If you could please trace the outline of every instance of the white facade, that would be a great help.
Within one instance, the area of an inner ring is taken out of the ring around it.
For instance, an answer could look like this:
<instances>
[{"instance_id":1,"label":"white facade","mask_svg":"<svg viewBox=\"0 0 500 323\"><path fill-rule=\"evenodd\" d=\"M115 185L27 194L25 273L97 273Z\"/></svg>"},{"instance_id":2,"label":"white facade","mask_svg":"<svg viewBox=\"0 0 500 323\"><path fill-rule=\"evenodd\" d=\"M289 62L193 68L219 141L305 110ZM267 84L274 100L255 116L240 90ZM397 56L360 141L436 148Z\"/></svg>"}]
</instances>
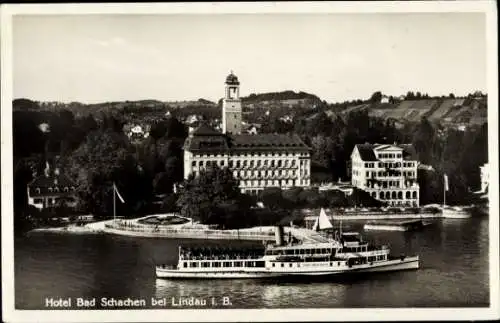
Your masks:
<instances>
[{"instance_id":1,"label":"white facade","mask_svg":"<svg viewBox=\"0 0 500 323\"><path fill-rule=\"evenodd\" d=\"M28 204L33 206L40 210L47 208L56 206L61 198L61 194L54 192L54 194L39 196L31 196L28 188ZM65 200L65 205L71 208L76 206L76 201L74 197L67 197Z\"/></svg>"},{"instance_id":2,"label":"white facade","mask_svg":"<svg viewBox=\"0 0 500 323\"><path fill-rule=\"evenodd\" d=\"M369 193L373 198L392 206L406 206L419 207L419 186L417 182L417 169L419 162L403 157L406 155L403 147L396 145L356 145L351 155L352 171L352 185Z\"/></svg>"},{"instance_id":3,"label":"white facade","mask_svg":"<svg viewBox=\"0 0 500 323\"><path fill-rule=\"evenodd\" d=\"M56 206L60 199L64 197L65 205L71 208L76 206L75 191L75 187L73 186L68 187L68 186L61 187L57 186L47 188L34 186L30 188L28 185L27 192L27 200L28 204L40 210Z\"/></svg>"},{"instance_id":4,"label":"white facade","mask_svg":"<svg viewBox=\"0 0 500 323\"><path fill-rule=\"evenodd\" d=\"M204 168L213 164L217 164L220 168L229 167L233 174L233 177L240 181L240 188L242 193L257 194L265 188L270 187L278 187L285 189L296 187L310 187L310 152L287 152L285 151L253 152L254 151L211 154L206 153L202 154L185 151L184 156L184 174L186 179L192 173L197 174Z\"/></svg>"},{"instance_id":5,"label":"white facade","mask_svg":"<svg viewBox=\"0 0 500 323\"><path fill-rule=\"evenodd\" d=\"M486 192L488 188L489 182L489 164L487 163L480 167L481 174L480 172L481 180L481 192Z\"/></svg>"}]
</instances>

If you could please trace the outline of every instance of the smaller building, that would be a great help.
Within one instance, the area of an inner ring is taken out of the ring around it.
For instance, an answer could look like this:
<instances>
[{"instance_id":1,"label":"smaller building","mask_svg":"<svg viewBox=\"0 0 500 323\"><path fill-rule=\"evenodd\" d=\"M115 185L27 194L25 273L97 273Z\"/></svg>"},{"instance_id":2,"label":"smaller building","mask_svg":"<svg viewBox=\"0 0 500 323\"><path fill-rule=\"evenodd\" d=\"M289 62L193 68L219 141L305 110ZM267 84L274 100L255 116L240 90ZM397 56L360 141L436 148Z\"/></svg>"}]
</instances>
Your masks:
<instances>
[{"instance_id":1,"label":"smaller building","mask_svg":"<svg viewBox=\"0 0 500 323\"><path fill-rule=\"evenodd\" d=\"M129 123L129 124L124 125L123 130L124 132L131 141L139 141L145 138L148 138L151 127L149 124L142 125Z\"/></svg>"},{"instance_id":2,"label":"smaller building","mask_svg":"<svg viewBox=\"0 0 500 323\"><path fill-rule=\"evenodd\" d=\"M419 164L414 147L408 144L359 144L354 147L351 158L352 185L367 192L374 198L391 206L408 206L419 207L419 185L417 181L417 171Z\"/></svg>"},{"instance_id":3,"label":"smaller building","mask_svg":"<svg viewBox=\"0 0 500 323\"><path fill-rule=\"evenodd\" d=\"M71 208L75 207L77 203L76 196L76 185L66 174L61 174L57 168L52 173L48 167L47 167L44 175L36 177L33 181L28 184L27 189L28 204L33 206L40 210L56 206L60 200L64 200L66 206Z\"/></svg>"},{"instance_id":4,"label":"smaller building","mask_svg":"<svg viewBox=\"0 0 500 323\"><path fill-rule=\"evenodd\" d=\"M489 181L489 164L487 163L480 167L481 189L481 192L486 192L488 191Z\"/></svg>"}]
</instances>

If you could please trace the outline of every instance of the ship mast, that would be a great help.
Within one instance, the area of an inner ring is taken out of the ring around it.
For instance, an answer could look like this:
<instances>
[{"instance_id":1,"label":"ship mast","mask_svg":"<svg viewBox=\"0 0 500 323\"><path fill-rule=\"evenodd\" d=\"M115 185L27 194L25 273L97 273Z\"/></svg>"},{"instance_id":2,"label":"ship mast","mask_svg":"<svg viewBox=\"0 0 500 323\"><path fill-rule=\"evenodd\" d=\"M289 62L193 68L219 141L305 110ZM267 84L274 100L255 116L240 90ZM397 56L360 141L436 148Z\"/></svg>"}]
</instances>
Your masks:
<instances>
[{"instance_id":1,"label":"ship mast","mask_svg":"<svg viewBox=\"0 0 500 323\"><path fill-rule=\"evenodd\" d=\"M116 223L116 196L115 185L113 182L113 223Z\"/></svg>"}]
</instances>

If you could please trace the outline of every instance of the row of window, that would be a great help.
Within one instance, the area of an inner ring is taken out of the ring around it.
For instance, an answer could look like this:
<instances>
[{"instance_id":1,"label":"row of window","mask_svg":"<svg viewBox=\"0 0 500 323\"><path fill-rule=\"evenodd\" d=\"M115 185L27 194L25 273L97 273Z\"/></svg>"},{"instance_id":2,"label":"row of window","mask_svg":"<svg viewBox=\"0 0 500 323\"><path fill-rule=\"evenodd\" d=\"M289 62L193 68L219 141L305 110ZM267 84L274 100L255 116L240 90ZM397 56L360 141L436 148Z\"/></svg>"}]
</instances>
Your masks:
<instances>
[{"instance_id":1,"label":"row of window","mask_svg":"<svg viewBox=\"0 0 500 323\"><path fill-rule=\"evenodd\" d=\"M246 158L255 156L262 157L270 157L287 156L292 157L297 156L309 156L309 152L303 152L299 153L295 152L289 152L285 151L281 152L261 152L251 151L246 154L242 154L232 155L231 154L232 158ZM196 157L207 158L221 158L225 157L225 155L217 154L203 154L199 155L196 155Z\"/></svg>"},{"instance_id":2,"label":"row of window","mask_svg":"<svg viewBox=\"0 0 500 323\"><path fill-rule=\"evenodd\" d=\"M417 182L413 181L405 181L403 185L401 185L400 181L394 181L378 180L374 182L375 181L368 180L366 183L366 187L369 188L377 188L375 189L382 188L403 188L407 187L408 188L413 186Z\"/></svg>"},{"instance_id":3,"label":"row of window","mask_svg":"<svg viewBox=\"0 0 500 323\"><path fill-rule=\"evenodd\" d=\"M366 171L365 174L366 178L387 177L401 177L402 173L398 171L389 171L391 172L383 171ZM407 172L403 172L403 177L407 177L411 178L416 177L416 172L409 171ZM353 170L353 174L355 175L359 175L363 174L361 172L357 170Z\"/></svg>"},{"instance_id":4,"label":"row of window","mask_svg":"<svg viewBox=\"0 0 500 323\"><path fill-rule=\"evenodd\" d=\"M230 160L228 164L229 168L254 167L258 167L262 166L269 167L296 167L296 160L295 159L291 160L241 160L243 161L237 160L236 161ZM221 167L225 166L225 160L220 160L204 161L202 160L198 161L194 160L196 161L192 161L192 168L197 166L201 167L206 166L217 165ZM301 165L307 165L305 161L301 161Z\"/></svg>"},{"instance_id":5,"label":"row of window","mask_svg":"<svg viewBox=\"0 0 500 323\"><path fill-rule=\"evenodd\" d=\"M191 261L189 262L183 262L183 267L186 268L188 267L188 263L190 268L218 268L241 267L265 267L265 261Z\"/></svg>"},{"instance_id":6,"label":"row of window","mask_svg":"<svg viewBox=\"0 0 500 323\"><path fill-rule=\"evenodd\" d=\"M368 262L378 261L383 260L385 260L385 255L381 255L377 256L368 256L367 258Z\"/></svg>"},{"instance_id":7,"label":"row of window","mask_svg":"<svg viewBox=\"0 0 500 323\"><path fill-rule=\"evenodd\" d=\"M296 180L250 180L248 181L241 181L240 183L242 187L249 186L265 187L270 186L295 186Z\"/></svg>"},{"instance_id":8,"label":"row of window","mask_svg":"<svg viewBox=\"0 0 500 323\"><path fill-rule=\"evenodd\" d=\"M297 249L275 250L267 250L265 254L268 255L303 255L322 254L331 254L333 249L329 248L310 248L304 249L306 248L302 249Z\"/></svg>"},{"instance_id":9,"label":"row of window","mask_svg":"<svg viewBox=\"0 0 500 323\"><path fill-rule=\"evenodd\" d=\"M61 190L60 191L59 187L53 187L55 188L50 187L48 188L48 192L52 193L67 192L71 191L75 191L75 187L73 186L69 187L65 187ZM41 190L38 186L36 189L35 187L35 192L38 194L42 193L41 192Z\"/></svg>"},{"instance_id":10,"label":"row of window","mask_svg":"<svg viewBox=\"0 0 500 323\"><path fill-rule=\"evenodd\" d=\"M400 153L379 153L378 156L378 158L402 158L402 154Z\"/></svg>"},{"instance_id":11,"label":"row of window","mask_svg":"<svg viewBox=\"0 0 500 323\"><path fill-rule=\"evenodd\" d=\"M383 191L381 192L373 192L372 191L371 196L377 199L377 198L382 200L399 199L399 200L403 199L403 195L405 199L417 199L418 197L417 191L407 191L404 193L401 191L398 192L394 191Z\"/></svg>"},{"instance_id":12,"label":"row of window","mask_svg":"<svg viewBox=\"0 0 500 323\"><path fill-rule=\"evenodd\" d=\"M267 178L271 176L271 177L282 176L294 177L295 178L297 174L295 170L285 170L282 169L278 170L270 170L252 171L248 170L244 171L243 170L239 171L233 171L233 176L236 178L247 178L251 179L252 176L252 178L263 177ZM307 170L304 170L300 172L301 176L305 176L309 173L308 172Z\"/></svg>"},{"instance_id":13,"label":"row of window","mask_svg":"<svg viewBox=\"0 0 500 323\"><path fill-rule=\"evenodd\" d=\"M389 162L377 162L379 163L373 162L368 162L364 163L364 168L374 168L378 166L380 168L393 168L406 167L410 168L415 166L415 162L402 162L404 163L398 162L391 163ZM363 167L363 163L354 163L354 165L359 167Z\"/></svg>"},{"instance_id":14,"label":"row of window","mask_svg":"<svg viewBox=\"0 0 500 323\"><path fill-rule=\"evenodd\" d=\"M279 170L263 170L259 171L253 170L255 171L245 170L247 171L242 170L238 172L239 171L233 171L233 176L238 177L238 174L240 177L249 176L255 176L253 177L260 176L262 177L267 176L271 176L286 175L295 177L297 171L293 170L285 170L281 169Z\"/></svg>"},{"instance_id":15,"label":"row of window","mask_svg":"<svg viewBox=\"0 0 500 323\"><path fill-rule=\"evenodd\" d=\"M343 253L351 253L362 252L366 252L367 250L367 246L361 246L359 247L344 247L338 252Z\"/></svg>"}]
</instances>

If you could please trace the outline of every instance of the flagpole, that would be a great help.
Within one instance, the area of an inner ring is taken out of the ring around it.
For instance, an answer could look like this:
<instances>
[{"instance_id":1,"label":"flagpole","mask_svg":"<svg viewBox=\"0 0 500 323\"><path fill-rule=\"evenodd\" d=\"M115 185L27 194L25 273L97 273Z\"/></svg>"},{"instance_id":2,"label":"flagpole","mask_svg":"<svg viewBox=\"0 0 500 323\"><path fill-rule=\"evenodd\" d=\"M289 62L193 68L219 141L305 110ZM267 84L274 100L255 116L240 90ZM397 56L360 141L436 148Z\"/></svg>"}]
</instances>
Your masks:
<instances>
[{"instance_id":1,"label":"flagpole","mask_svg":"<svg viewBox=\"0 0 500 323\"><path fill-rule=\"evenodd\" d=\"M443 180L444 178L443 193L443 210L446 205L446 196L447 184L447 180L446 176L447 176L445 173Z\"/></svg>"},{"instance_id":2,"label":"flagpole","mask_svg":"<svg viewBox=\"0 0 500 323\"><path fill-rule=\"evenodd\" d=\"M113 219L113 223L116 223L116 187L114 181L113 183L113 217L114 215Z\"/></svg>"}]
</instances>

